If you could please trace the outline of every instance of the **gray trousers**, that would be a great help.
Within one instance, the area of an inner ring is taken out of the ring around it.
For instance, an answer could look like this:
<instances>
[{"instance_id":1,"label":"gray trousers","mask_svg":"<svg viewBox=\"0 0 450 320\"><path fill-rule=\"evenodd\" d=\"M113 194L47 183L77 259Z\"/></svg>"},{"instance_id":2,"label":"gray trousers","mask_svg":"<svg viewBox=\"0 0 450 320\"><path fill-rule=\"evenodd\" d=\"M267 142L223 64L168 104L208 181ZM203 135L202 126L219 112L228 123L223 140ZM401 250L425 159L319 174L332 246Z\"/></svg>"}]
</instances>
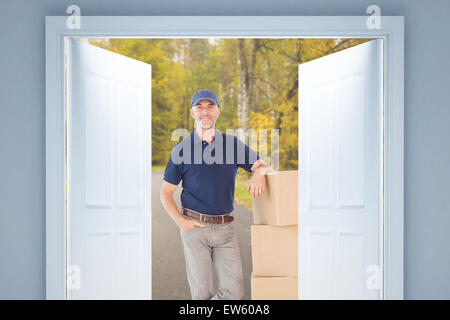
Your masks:
<instances>
[{"instance_id":1,"label":"gray trousers","mask_svg":"<svg viewBox=\"0 0 450 320\"><path fill-rule=\"evenodd\" d=\"M222 224L201 223L205 225L205 228L198 227L186 232L180 230L182 244L185 257L187 277L190 287L191 295L193 300L228 300L230 299L237 300L242 298L244 294L244 287L242 267L239 246L234 228L235 221ZM218 285L217 292L213 286L213 274L214 266L217 273Z\"/></svg>"}]
</instances>

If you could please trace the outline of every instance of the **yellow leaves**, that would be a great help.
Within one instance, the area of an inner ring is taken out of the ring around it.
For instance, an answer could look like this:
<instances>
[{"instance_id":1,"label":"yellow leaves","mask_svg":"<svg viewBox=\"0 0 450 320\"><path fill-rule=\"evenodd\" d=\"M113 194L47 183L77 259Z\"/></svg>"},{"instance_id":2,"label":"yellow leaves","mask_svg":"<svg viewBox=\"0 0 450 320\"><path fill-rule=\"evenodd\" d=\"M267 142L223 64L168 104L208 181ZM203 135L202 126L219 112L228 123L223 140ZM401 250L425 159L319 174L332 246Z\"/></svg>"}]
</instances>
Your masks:
<instances>
[{"instance_id":1,"label":"yellow leaves","mask_svg":"<svg viewBox=\"0 0 450 320\"><path fill-rule=\"evenodd\" d=\"M165 164L171 149L170 133L174 128L183 127L188 129L193 127L193 121L189 114L189 104L192 93L201 88L209 88L217 93L221 104L221 115L215 125L223 131L228 128L236 128L240 125L237 116L240 75L238 39L224 38L212 43L205 39L160 39L117 38L113 39L89 39L92 44L152 65L152 141L153 153L152 157L154 164ZM243 42L248 62L252 61L253 48L258 48L254 57L255 64L251 74L252 100L248 110L247 127L257 129L267 129L270 136L270 129L279 129L279 143L280 169L296 169L298 164L298 101L297 96L298 65L323 56L371 40L369 39L356 39L308 38L304 39L272 38L262 38L257 41L247 38Z\"/></svg>"},{"instance_id":2,"label":"yellow leaves","mask_svg":"<svg viewBox=\"0 0 450 320\"><path fill-rule=\"evenodd\" d=\"M247 119L249 127L255 129L270 129L274 128L274 120L271 114L251 111L249 116Z\"/></svg>"}]
</instances>

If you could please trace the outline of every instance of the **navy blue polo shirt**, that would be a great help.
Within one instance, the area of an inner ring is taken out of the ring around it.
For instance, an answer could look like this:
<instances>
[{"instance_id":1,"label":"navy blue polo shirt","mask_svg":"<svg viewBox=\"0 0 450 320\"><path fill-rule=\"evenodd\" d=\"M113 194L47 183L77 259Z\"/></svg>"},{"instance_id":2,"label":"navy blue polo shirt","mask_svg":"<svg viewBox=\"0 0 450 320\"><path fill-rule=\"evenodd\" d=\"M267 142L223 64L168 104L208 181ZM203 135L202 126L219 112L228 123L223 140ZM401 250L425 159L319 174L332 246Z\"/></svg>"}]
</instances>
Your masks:
<instances>
[{"instance_id":1,"label":"navy blue polo shirt","mask_svg":"<svg viewBox=\"0 0 450 320\"><path fill-rule=\"evenodd\" d=\"M233 211L236 172L239 167L251 173L251 167L260 157L250 148L235 136L224 134L216 128L213 141L209 144L199 138L194 129L190 135L174 146L164 173L164 180L172 184L177 185L182 181L181 203L183 207L201 213L213 215L227 214Z\"/></svg>"}]
</instances>

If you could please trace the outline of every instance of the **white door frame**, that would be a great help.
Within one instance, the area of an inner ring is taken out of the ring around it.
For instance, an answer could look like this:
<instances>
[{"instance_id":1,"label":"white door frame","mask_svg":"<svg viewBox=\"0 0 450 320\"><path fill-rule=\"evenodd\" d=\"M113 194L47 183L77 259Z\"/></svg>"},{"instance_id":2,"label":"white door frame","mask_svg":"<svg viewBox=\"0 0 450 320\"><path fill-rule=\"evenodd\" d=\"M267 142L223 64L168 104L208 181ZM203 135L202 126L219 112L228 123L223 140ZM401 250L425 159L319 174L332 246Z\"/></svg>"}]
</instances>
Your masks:
<instances>
[{"instance_id":1,"label":"white door frame","mask_svg":"<svg viewBox=\"0 0 450 320\"><path fill-rule=\"evenodd\" d=\"M208 29L192 24L193 16L55 16L46 16L46 23L46 272L46 299L66 299L66 237L65 160L64 37L147 38L204 38L213 37L246 38L375 38L384 39L384 147L383 153L384 169L384 268L383 286L385 299L404 299L403 272L404 168L404 16L379 17L379 28L369 29L371 17L363 16L202 16L202 22ZM67 25L78 27L67 22L79 18L79 29L69 29Z\"/></svg>"}]
</instances>

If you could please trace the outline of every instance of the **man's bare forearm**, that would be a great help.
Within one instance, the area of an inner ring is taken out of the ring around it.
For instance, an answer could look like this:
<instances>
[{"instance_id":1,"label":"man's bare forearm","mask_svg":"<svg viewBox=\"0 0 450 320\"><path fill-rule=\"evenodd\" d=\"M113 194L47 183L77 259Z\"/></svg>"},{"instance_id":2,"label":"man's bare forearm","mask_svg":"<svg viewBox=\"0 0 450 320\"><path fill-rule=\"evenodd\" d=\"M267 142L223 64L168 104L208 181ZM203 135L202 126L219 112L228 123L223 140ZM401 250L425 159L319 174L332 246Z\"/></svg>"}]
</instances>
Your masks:
<instances>
[{"instance_id":1,"label":"man's bare forearm","mask_svg":"<svg viewBox=\"0 0 450 320\"><path fill-rule=\"evenodd\" d=\"M267 163L263 160L262 159L258 159L253 165L251 169L252 172L254 173L258 173L264 175L267 173L265 172L273 171L273 168Z\"/></svg>"},{"instance_id":2,"label":"man's bare forearm","mask_svg":"<svg viewBox=\"0 0 450 320\"><path fill-rule=\"evenodd\" d=\"M184 219L184 218L178 209L175 201L173 197L173 195L165 193L161 193L160 198L164 208L169 215L174 221L179 227L180 220Z\"/></svg>"}]
</instances>

